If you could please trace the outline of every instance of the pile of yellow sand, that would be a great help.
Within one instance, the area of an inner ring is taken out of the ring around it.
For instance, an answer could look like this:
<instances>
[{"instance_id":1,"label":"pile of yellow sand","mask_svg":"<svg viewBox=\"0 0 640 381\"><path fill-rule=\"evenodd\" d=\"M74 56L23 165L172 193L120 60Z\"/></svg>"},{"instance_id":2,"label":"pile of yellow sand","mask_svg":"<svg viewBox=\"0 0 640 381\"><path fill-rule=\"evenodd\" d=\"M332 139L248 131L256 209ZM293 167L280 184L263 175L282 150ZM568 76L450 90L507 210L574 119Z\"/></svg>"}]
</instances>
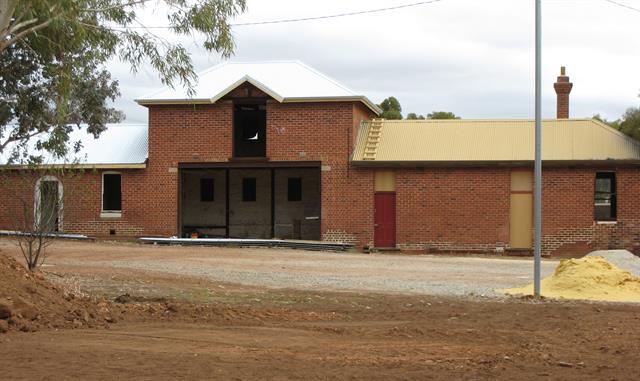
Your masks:
<instances>
[{"instance_id":1,"label":"pile of yellow sand","mask_svg":"<svg viewBox=\"0 0 640 381\"><path fill-rule=\"evenodd\" d=\"M553 275L543 279L541 283L541 294L546 297L557 298L611 301L640 302L640 279L610 263L602 257L597 256L578 259L569 259L561 261ZM533 284L524 287L500 290L505 293L515 295L533 295Z\"/></svg>"}]
</instances>

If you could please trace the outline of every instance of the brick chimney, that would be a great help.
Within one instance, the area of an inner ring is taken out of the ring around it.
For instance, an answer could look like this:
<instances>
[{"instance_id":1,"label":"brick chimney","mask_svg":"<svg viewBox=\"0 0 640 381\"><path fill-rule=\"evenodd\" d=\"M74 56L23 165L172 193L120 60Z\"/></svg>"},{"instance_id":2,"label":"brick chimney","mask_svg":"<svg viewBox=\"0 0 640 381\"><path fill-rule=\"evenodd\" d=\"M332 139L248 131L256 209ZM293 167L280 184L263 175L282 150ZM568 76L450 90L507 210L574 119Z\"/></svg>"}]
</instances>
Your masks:
<instances>
[{"instance_id":1,"label":"brick chimney","mask_svg":"<svg viewBox=\"0 0 640 381\"><path fill-rule=\"evenodd\" d=\"M566 67L562 66L560 76L557 77L557 81L554 85L555 90L557 95L557 119L569 119L569 96L572 89L573 84L569 82L569 78L566 74Z\"/></svg>"}]
</instances>

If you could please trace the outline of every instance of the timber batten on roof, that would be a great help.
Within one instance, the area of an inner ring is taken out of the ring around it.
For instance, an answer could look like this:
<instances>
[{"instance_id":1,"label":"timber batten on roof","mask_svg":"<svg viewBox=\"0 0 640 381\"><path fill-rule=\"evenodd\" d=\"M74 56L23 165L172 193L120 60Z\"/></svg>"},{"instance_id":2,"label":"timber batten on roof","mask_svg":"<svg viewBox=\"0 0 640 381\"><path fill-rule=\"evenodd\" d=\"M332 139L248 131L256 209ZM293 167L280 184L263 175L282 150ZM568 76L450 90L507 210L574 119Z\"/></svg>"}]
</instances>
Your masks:
<instances>
[{"instance_id":1,"label":"timber batten on roof","mask_svg":"<svg viewBox=\"0 0 640 381\"><path fill-rule=\"evenodd\" d=\"M385 120L381 122L374 121L362 122L351 163L358 165L433 165L530 163L534 158L534 120ZM589 119L559 119L543 121L542 159L548 163L597 163L614 161L624 163L640 164L640 143L616 130L598 121ZM371 150L367 150L367 144L375 134L379 136L373 155Z\"/></svg>"}]
</instances>

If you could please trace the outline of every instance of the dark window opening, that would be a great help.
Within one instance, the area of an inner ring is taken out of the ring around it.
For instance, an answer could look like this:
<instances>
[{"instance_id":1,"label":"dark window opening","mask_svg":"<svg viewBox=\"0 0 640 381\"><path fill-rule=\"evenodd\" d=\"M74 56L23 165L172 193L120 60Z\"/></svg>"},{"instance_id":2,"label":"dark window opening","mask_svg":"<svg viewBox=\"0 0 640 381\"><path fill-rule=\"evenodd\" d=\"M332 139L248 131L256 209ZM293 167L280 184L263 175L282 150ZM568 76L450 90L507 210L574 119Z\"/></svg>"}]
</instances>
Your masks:
<instances>
[{"instance_id":1,"label":"dark window opening","mask_svg":"<svg viewBox=\"0 0 640 381\"><path fill-rule=\"evenodd\" d=\"M302 179L298 177L294 178L288 178L288 201L292 201L294 202L302 200Z\"/></svg>"},{"instance_id":2,"label":"dark window opening","mask_svg":"<svg viewBox=\"0 0 640 381\"><path fill-rule=\"evenodd\" d=\"M242 201L247 202L251 202L256 201L256 178L242 178Z\"/></svg>"},{"instance_id":3,"label":"dark window opening","mask_svg":"<svg viewBox=\"0 0 640 381\"><path fill-rule=\"evenodd\" d=\"M236 104L234 107L234 156L239 157L266 157L266 104Z\"/></svg>"},{"instance_id":4,"label":"dark window opening","mask_svg":"<svg viewBox=\"0 0 640 381\"><path fill-rule=\"evenodd\" d=\"M54 231L58 231L59 221L59 209L60 207L59 202L58 181L42 181L40 187L40 204L38 212L41 220L39 222L41 227Z\"/></svg>"},{"instance_id":5,"label":"dark window opening","mask_svg":"<svg viewBox=\"0 0 640 381\"><path fill-rule=\"evenodd\" d=\"M200 202L214 202L214 178L200 178Z\"/></svg>"},{"instance_id":6,"label":"dark window opening","mask_svg":"<svg viewBox=\"0 0 640 381\"><path fill-rule=\"evenodd\" d=\"M617 217L616 182L615 173L611 172L596 172L595 193L595 217L596 221L615 221Z\"/></svg>"},{"instance_id":7,"label":"dark window opening","mask_svg":"<svg viewBox=\"0 0 640 381\"><path fill-rule=\"evenodd\" d=\"M121 174L103 174L103 203L102 207L103 211L121 211Z\"/></svg>"}]
</instances>

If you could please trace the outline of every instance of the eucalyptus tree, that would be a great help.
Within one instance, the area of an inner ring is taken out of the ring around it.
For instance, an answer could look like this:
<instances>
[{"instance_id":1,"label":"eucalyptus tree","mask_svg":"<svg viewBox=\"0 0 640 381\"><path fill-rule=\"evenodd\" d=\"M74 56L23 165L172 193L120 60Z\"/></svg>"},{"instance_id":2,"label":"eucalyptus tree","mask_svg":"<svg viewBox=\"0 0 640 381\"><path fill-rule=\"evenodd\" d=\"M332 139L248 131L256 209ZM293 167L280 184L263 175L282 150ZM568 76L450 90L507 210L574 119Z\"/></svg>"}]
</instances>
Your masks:
<instances>
[{"instance_id":1,"label":"eucalyptus tree","mask_svg":"<svg viewBox=\"0 0 640 381\"><path fill-rule=\"evenodd\" d=\"M69 148L69 131L75 125L86 124L89 132L97 136L105 129L106 123L122 120L123 114L109 106L109 102L120 95L117 82L105 67L108 60L116 59L129 64L133 73L148 64L156 71L162 83L171 86L181 85L191 90L196 80L193 64L186 47L180 43L178 37L199 35L203 48L229 58L235 47L229 20L245 11L246 0L0 0L0 153L14 161L38 160L26 155L24 148L30 140L35 140L37 148L63 156ZM147 25L140 19L145 9L162 9L167 19L154 21L159 25Z\"/></svg>"}]
</instances>

